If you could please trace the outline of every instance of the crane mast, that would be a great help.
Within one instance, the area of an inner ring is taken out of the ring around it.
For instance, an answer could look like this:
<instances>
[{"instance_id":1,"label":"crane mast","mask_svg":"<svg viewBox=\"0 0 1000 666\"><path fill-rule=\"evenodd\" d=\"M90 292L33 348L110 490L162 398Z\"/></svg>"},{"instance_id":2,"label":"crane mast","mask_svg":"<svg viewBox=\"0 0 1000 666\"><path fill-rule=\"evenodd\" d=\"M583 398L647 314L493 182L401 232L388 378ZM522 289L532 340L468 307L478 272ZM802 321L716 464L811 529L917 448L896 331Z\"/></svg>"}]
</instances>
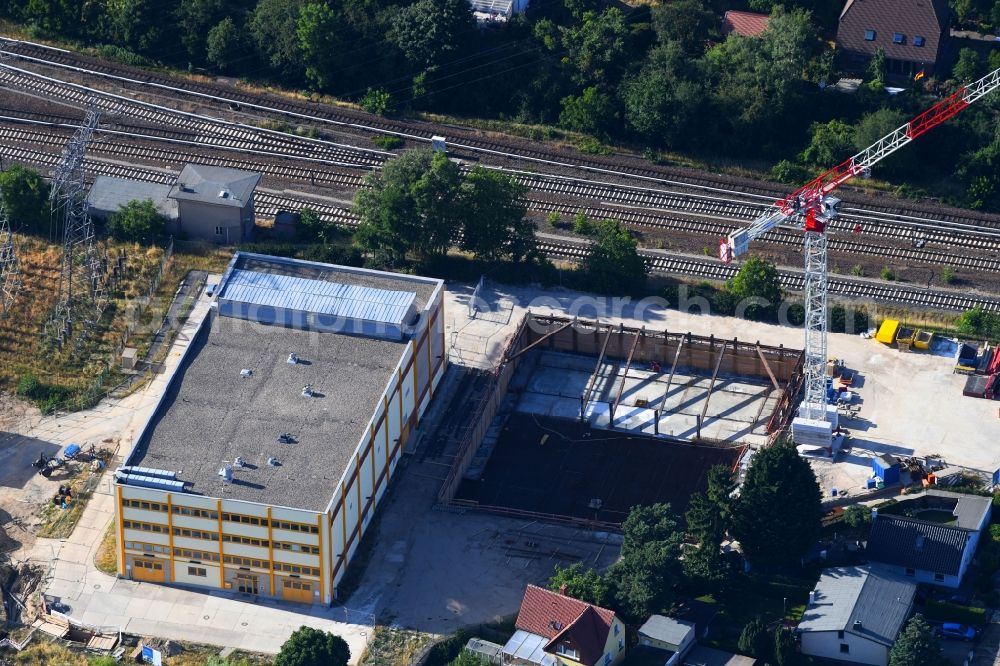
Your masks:
<instances>
[{"instance_id":1,"label":"crane mast","mask_svg":"<svg viewBox=\"0 0 1000 666\"><path fill-rule=\"evenodd\" d=\"M832 191L858 174L868 175L875 164L936 126L948 120L976 101L1000 87L1000 68L975 82L961 88L870 146L814 179L775 204L745 228L734 231L720 242L720 258L727 263L746 252L751 242L779 225L789 222L801 223L804 231L805 278L804 282L805 334L803 399L792 425L792 434L796 444L812 444L830 447L836 420L836 409L828 406L826 397L827 329L828 324L827 295L827 248L826 227L836 217L840 201L829 195Z\"/></svg>"}]
</instances>

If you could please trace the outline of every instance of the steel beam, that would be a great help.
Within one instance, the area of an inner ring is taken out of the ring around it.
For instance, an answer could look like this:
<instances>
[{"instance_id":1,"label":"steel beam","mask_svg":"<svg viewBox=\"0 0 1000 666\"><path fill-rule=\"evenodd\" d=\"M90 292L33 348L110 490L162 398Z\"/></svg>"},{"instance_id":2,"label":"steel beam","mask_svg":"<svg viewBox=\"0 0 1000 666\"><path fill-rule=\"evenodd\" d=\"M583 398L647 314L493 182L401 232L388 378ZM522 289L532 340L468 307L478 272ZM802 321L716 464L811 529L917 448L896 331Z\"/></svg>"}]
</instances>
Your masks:
<instances>
[{"instance_id":1,"label":"steel beam","mask_svg":"<svg viewBox=\"0 0 1000 666\"><path fill-rule=\"evenodd\" d=\"M514 359L528 351L562 331L576 323L576 318L543 335L538 339L512 355L507 357L507 362Z\"/></svg>"},{"instance_id":2,"label":"steel beam","mask_svg":"<svg viewBox=\"0 0 1000 666\"><path fill-rule=\"evenodd\" d=\"M631 346L616 394L615 399L611 407L609 426L613 428L616 411L619 405L627 376L628 371L630 368L639 340L645 336L645 330L644 326L641 330L635 333L633 342Z\"/></svg>"},{"instance_id":3,"label":"steel beam","mask_svg":"<svg viewBox=\"0 0 1000 666\"><path fill-rule=\"evenodd\" d=\"M586 406L589 402L598 374L603 363L608 345L613 332L613 326L609 324L607 333L599 354L595 369L592 373L585 392L581 399L581 404L580 417L581 421L585 420L585 414Z\"/></svg>"},{"instance_id":4,"label":"steel beam","mask_svg":"<svg viewBox=\"0 0 1000 666\"><path fill-rule=\"evenodd\" d=\"M757 354L761 361L772 383L775 390L780 390L780 386L773 373L761 349L759 342L757 342L755 347Z\"/></svg>"},{"instance_id":5,"label":"steel beam","mask_svg":"<svg viewBox=\"0 0 1000 666\"><path fill-rule=\"evenodd\" d=\"M672 364L671 369L661 403L662 407L665 407L673 379L681 352L685 342L689 339L691 334L688 333L680 337ZM657 412L656 416L659 421L659 415L665 410L661 408Z\"/></svg>"},{"instance_id":6,"label":"steel beam","mask_svg":"<svg viewBox=\"0 0 1000 666\"><path fill-rule=\"evenodd\" d=\"M711 379L710 384L703 409L700 418L700 422L703 423L707 413L709 403L717 376L719 370L728 345L728 340L725 340L718 355Z\"/></svg>"}]
</instances>

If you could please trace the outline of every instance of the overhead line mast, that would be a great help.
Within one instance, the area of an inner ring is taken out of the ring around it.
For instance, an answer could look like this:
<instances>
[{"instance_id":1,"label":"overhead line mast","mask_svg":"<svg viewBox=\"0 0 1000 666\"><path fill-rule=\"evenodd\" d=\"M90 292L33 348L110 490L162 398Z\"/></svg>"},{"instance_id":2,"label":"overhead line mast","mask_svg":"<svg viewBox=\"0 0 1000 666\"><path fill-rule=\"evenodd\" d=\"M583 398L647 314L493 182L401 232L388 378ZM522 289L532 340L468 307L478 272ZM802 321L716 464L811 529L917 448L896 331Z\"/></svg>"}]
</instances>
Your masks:
<instances>
[{"instance_id":1,"label":"overhead line mast","mask_svg":"<svg viewBox=\"0 0 1000 666\"><path fill-rule=\"evenodd\" d=\"M802 221L805 237L805 329L804 394L798 413L792 424L792 434L796 444L812 444L831 447L836 411L828 406L826 396L826 378L828 318L827 305L827 269L828 265L826 227L837 215L840 200L829 196L832 191L855 176L861 174L867 176L875 164L936 126L950 119L970 105L1000 87L1000 68L975 82L961 88L867 148L809 182L788 196L775 202L772 207L745 228L733 232L720 242L720 258L727 263L748 251L749 243L781 224L791 221Z\"/></svg>"}]
</instances>

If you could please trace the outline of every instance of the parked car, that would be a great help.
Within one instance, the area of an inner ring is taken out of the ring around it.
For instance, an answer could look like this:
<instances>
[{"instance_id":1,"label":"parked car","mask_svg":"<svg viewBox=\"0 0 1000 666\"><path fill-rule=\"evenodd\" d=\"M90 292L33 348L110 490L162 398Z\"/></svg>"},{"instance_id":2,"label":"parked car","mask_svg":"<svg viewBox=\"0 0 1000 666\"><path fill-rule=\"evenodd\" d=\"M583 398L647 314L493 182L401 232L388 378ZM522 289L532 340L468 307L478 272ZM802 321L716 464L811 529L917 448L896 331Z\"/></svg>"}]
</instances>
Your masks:
<instances>
[{"instance_id":1,"label":"parked car","mask_svg":"<svg viewBox=\"0 0 1000 666\"><path fill-rule=\"evenodd\" d=\"M976 629L970 626L954 623L943 623L939 631L939 635L944 638L949 638L970 641L974 640L977 634Z\"/></svg>"}]
</instances>

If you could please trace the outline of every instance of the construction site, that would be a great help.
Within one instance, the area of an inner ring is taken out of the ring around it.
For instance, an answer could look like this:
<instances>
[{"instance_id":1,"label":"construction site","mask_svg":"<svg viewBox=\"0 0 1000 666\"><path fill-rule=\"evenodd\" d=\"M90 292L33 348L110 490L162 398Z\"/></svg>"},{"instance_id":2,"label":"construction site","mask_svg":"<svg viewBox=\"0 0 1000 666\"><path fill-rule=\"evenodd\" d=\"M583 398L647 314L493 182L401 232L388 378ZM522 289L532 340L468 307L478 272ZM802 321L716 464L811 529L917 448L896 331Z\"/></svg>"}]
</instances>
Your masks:
<instances>
[{"instance_id":1,"label":"construction site","mask_svg":"<svg viewBox=\"0 0 1000 666\"><path fill-rule=\"evenodd\" d=\"M621 524L632 506L664 501L683 511L691 494L705 489L707 471L717 464L736 470L748 447L764 445L791 422L802 377L802 350L709 336L625 326L528 312L522 319L495 369L467 401L464 437L438 498L443 504L608 528Z\"/></svg>"}]
</instances>

